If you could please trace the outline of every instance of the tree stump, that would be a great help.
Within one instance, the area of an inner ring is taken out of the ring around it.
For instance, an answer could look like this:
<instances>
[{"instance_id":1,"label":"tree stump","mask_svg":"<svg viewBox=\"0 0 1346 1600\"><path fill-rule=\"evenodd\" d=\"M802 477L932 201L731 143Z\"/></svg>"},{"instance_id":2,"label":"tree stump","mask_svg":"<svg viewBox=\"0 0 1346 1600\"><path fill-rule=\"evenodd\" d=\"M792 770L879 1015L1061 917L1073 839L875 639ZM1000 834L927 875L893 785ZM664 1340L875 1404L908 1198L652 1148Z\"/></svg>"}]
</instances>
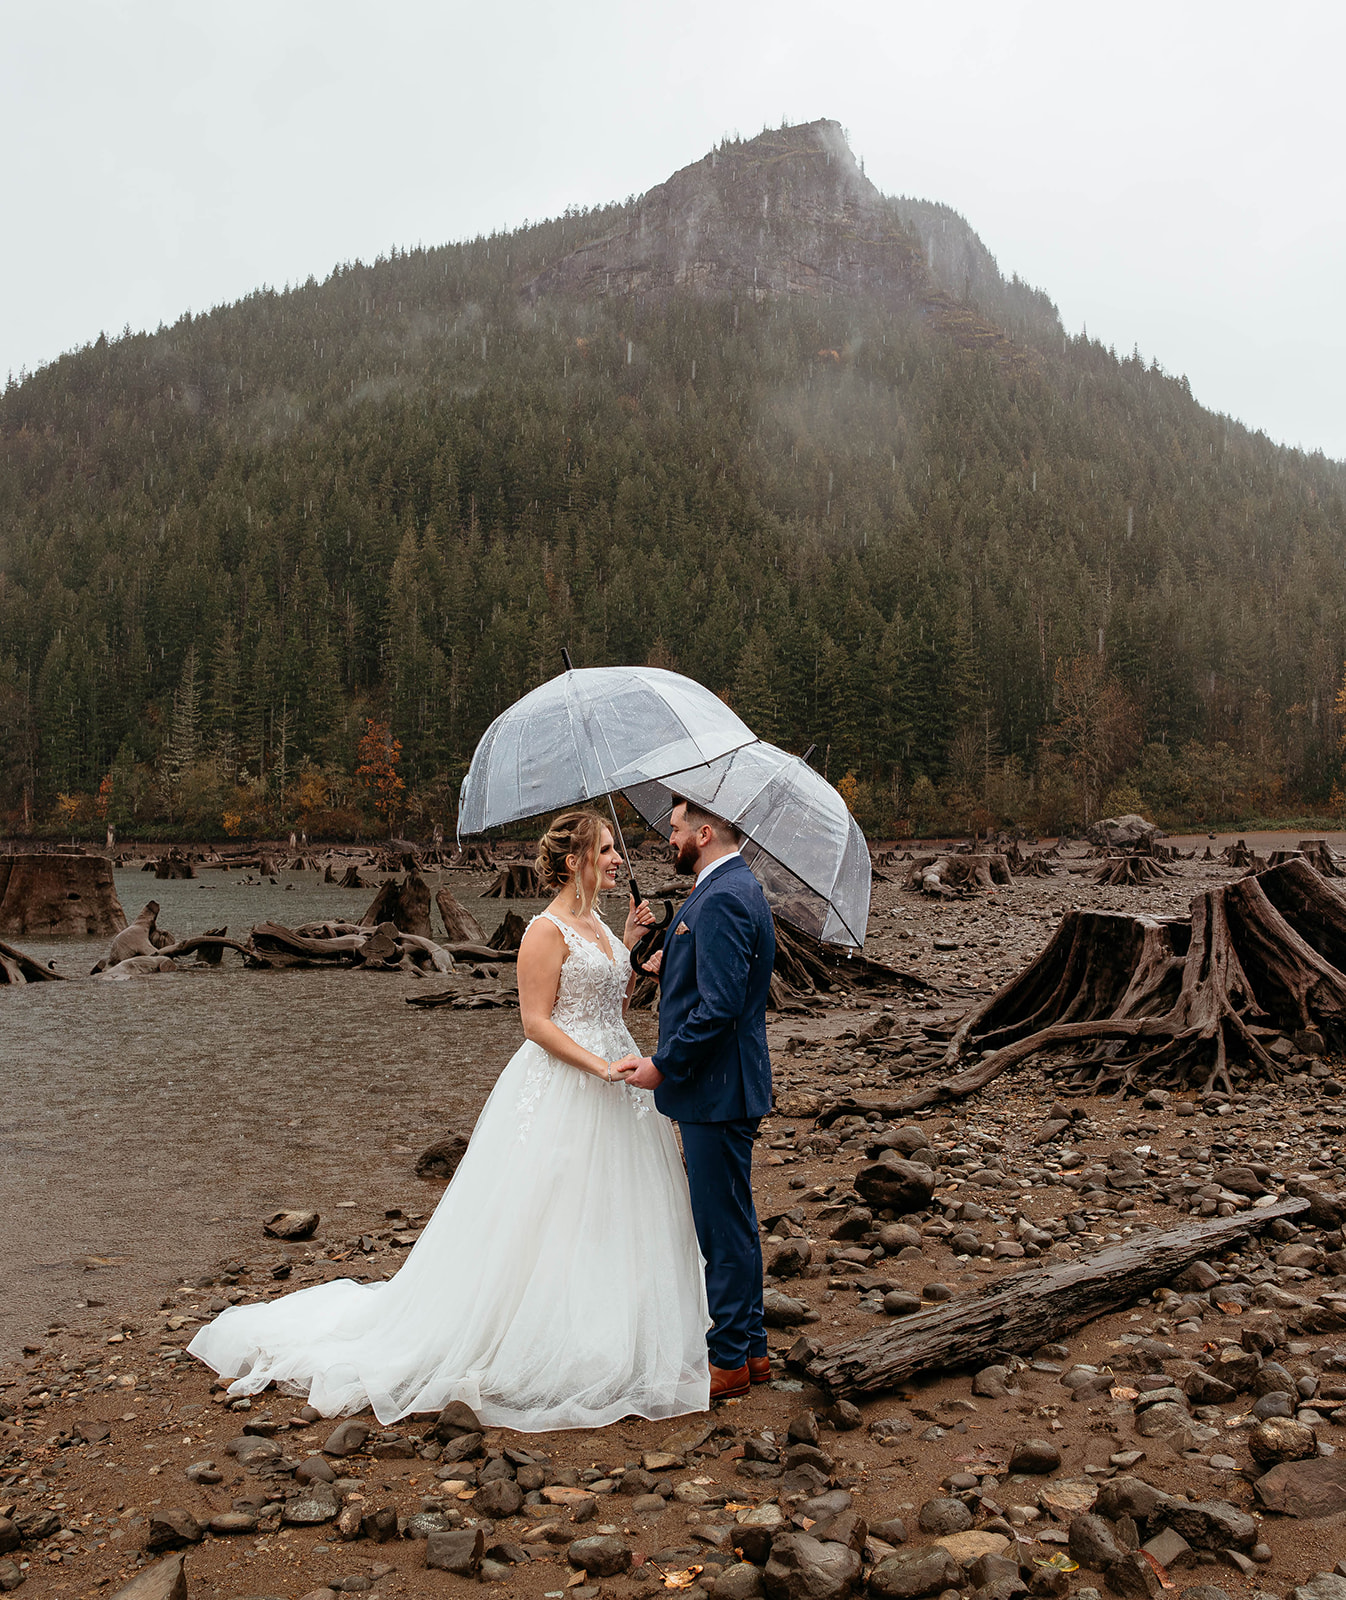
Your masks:
<instances>
[{"instance_id":1,"label":"tree stump","mask_svg":"<svg viewBox=\"0 0 1346 1600\"><path fill-rule=\"evenodd\" d=\"M62 936L103 937L112 935L126 926L126 917L116 893L110 861L102 857L52 853L0 855L0 936Z\"/></svg>"},{"instance_id":2,"label":"tree stump","mask_svg":"<svg viewBox=\"0 0 1346 1600\"><path fill-rule=\"evenodd\" d=\"M1231 866L1259 871L1264 869L1267 863L1246 845L1246 841L1241 838L1236 843L1228 846L1220 853L1223 860Z\"/></svg>"},{"instance_id":3,"label":"tree stump","mask_svg":"<svg viewBox=\"0 0 1346 1600\"><path fill-rule=\"evenodd\" d=\"M1131 854L1111 857L1095 875L1095 880L1099 885L1133 886L1166 879L1172 873L1148 854L1137 851Z\"/></svg>"},{"instance_id":4,"label":"tree stump","mask_svg":"<svg viewBox=\"0 0 1346 1600\"><path fill-rule=\"evenodd\" d=\"M494 882L484 892L482 897L535 899L542 898L543 893L536 866L531 863L520 863L516 862L501 867Z\"/></svg>"},{"instance_id":5,"label":"tree stump","mask_svg":"<svg viewBox=\"0 0 1346 1600\"><path fill-rule=\"evenodd\" d=\"M1019 1061L1042 1050L1090 1045L1094 1051L1080 1062L1075 1083L1080 1089L1126 1091L1138 1079L1207 1091L1218 1087L1233 1096L1236 1077L1255 1069L1275 1081L1281 1070L1261 1040L1271 1031L1317 1030L1337 1048L1346 1044L1346 898L1300 859L1194 897L1189 920L1076 910L1065 916L1047 946L1029 966L963 1019L950 1043L943 1065L950 1070L967 1047L987 1052L977 1065L898 1101L894 1109L905 1112L973 1093Z\"/></svg>"},{"instance_id":6,"label":"tree stump","mask_svg":"<svg viewBox=\"0 0 1346 1600\"><path fill-rule=\"evenodd\" d=\"M486 935L480 924L456 899L448 888L441 888L436 892L435 899L445 930L446 939L449 944L486 944Z\"/></svg>"},{"instance_id":7,"label":"tree stump","mask_svg":"<svg viewBox=\"0 0 1346 1600\"><path fill-rule=\"evenodd\" d=\"M1323 839L1300 840L1298 848L1304 859L1324 878L1340 878L1346 876L1346 871Z\"/></svg>"},{"instance_id":8,"label":"tree stump","mask_svg":"<svg viewBox=\"0 0 1346 1600\"><path fill-rule=\"evenodd\" d=\"M458 868L485 871L496 871L498 864L489 847L481 842L462 845L457 857L452 864Z\"/></svg>"},{"instance_id":9,"label":"tree stump","mask_svg":"<svg viewBox=\"0 0 1346 1600\"><path fill-rule=\"evenodd\" d=\"M377 927L384 923L391 923L401 931L428 939L431 935L429 890L424 880L415 872L408 872L404 880L389 879L380 889L374 900L360 920L360 927Z\"/></svg>"},{"instance_id":10,"label":"tree stump","mask_svg":"<svg viewBox=\"0 0 1346 1600\"><path fill-rule=\"evenodd\" d=\"M340 882L340 887L348 889L365 889L371 886L361 878L358 864L352 863L347 868Z\"/></svg>"},{"instance_id":11,"label":"tree stump","mask_svg":"<svg viewBox=\"0 0 1346 1600\"><path fill-rule=\"evenodd\" d=\"M527 927L523 919L517 912L509 911L487 942L489 950L501 952L518 952Z\"/></svg>"}]
</instances>

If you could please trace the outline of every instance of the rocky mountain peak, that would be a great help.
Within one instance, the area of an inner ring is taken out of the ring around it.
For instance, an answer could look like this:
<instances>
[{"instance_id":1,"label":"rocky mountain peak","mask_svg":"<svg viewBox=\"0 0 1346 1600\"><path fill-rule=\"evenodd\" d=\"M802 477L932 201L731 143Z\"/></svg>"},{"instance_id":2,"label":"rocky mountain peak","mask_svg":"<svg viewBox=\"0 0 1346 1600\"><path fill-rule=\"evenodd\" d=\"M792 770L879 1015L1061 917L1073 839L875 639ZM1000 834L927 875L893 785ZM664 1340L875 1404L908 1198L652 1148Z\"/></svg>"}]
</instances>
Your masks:
<instances>
[{"instance_id":1,"label":"rocky mountain peak","mask_svg":"<svg viewBox=\"0 0 1346 1600\"><path fill-rule=\"evenodd\" d=\"M885 197L865 175L838 122L828 119L766 131L751 140L724 143L632 202L618 225L551 264L530 283L530 293L582 298L691 292L708 296L741 295L756 301L782 295L820 298L855 296L892 311L913 309L931 316L964 345L991 346L1016 360L1022 355L1001 330L935 276L940 257L919 226L924 214L903 215L902 203ZM939 221L946 231L948 212Z\"/></svg>"}]
</instances>

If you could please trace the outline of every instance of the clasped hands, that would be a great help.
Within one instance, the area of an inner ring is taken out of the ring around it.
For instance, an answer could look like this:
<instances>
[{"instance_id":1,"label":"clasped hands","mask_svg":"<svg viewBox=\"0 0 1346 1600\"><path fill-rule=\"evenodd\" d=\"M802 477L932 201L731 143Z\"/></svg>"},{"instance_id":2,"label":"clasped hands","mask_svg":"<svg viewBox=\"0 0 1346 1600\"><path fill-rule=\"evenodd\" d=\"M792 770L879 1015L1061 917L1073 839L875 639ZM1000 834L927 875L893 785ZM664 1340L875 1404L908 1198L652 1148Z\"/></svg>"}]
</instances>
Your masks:
<instances>
[{"instance_id":1,"label":"clasped hands","mask_svg":"<svg viewBox=\"0 0 1346 1600\"><path fill-rule=\"evenodd\" d=\"M611 1069L615 1076L635 1087L650 1090L657 1089L663 1082L663 1075L655 1066L652 1059L632 1054L611 1063Z\"/></svg>"}]
</instances>

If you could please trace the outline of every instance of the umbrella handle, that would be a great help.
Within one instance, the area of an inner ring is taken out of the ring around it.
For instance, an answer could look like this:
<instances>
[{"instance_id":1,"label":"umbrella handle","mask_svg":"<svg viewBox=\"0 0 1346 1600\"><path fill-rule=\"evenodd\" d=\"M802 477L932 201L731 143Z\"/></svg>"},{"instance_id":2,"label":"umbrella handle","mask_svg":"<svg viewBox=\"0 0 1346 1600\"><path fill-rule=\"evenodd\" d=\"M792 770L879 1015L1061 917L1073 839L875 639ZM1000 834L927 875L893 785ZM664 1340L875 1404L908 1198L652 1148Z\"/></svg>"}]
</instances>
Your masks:
<instances>
[{"instance_id":1,"label":"umbrella handle","mask_svg":"<svg viewBox=\"0 0 1346 1600\"><path fill-rule=\"evenodd\" d=\"M630 857L617 816L612 795L609 792L608 798L610 810L617 840L628 869L631 891L637 906L644 903L645 897L640 889L632 866ZM573 664L568 648L562 647L561 654L565 671L570 672L574 670Z\"/></svg>"}]
</instances>

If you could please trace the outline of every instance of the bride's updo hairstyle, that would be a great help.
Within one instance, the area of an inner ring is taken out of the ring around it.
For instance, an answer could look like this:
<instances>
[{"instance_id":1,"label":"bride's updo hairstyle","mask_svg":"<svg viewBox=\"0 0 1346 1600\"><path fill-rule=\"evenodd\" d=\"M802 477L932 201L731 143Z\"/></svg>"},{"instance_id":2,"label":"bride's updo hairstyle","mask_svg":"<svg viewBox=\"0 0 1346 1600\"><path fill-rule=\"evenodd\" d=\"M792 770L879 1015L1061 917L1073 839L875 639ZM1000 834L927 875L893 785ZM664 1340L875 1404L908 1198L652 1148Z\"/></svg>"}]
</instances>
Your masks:
<instances>
[{"instance_id":1,"label":"bride's updo hairstyle","mask_svg":"<svg viewBox=\"0 0 1346 1600\"><path fill-rule=\"evenodd\" d=\"M586 913L592 910L598 894L597 857L602 844L603 831L608 825L598 813L587 809L576 809L557 816L538 844L536 862L539 879L544 891L554 894L571 878L567 857L572 855L577 859L576 882L581 891L581 906ZM592 884L585 886L583 879L586 866L593 868Z\"/></svg>"}]
</instances>

